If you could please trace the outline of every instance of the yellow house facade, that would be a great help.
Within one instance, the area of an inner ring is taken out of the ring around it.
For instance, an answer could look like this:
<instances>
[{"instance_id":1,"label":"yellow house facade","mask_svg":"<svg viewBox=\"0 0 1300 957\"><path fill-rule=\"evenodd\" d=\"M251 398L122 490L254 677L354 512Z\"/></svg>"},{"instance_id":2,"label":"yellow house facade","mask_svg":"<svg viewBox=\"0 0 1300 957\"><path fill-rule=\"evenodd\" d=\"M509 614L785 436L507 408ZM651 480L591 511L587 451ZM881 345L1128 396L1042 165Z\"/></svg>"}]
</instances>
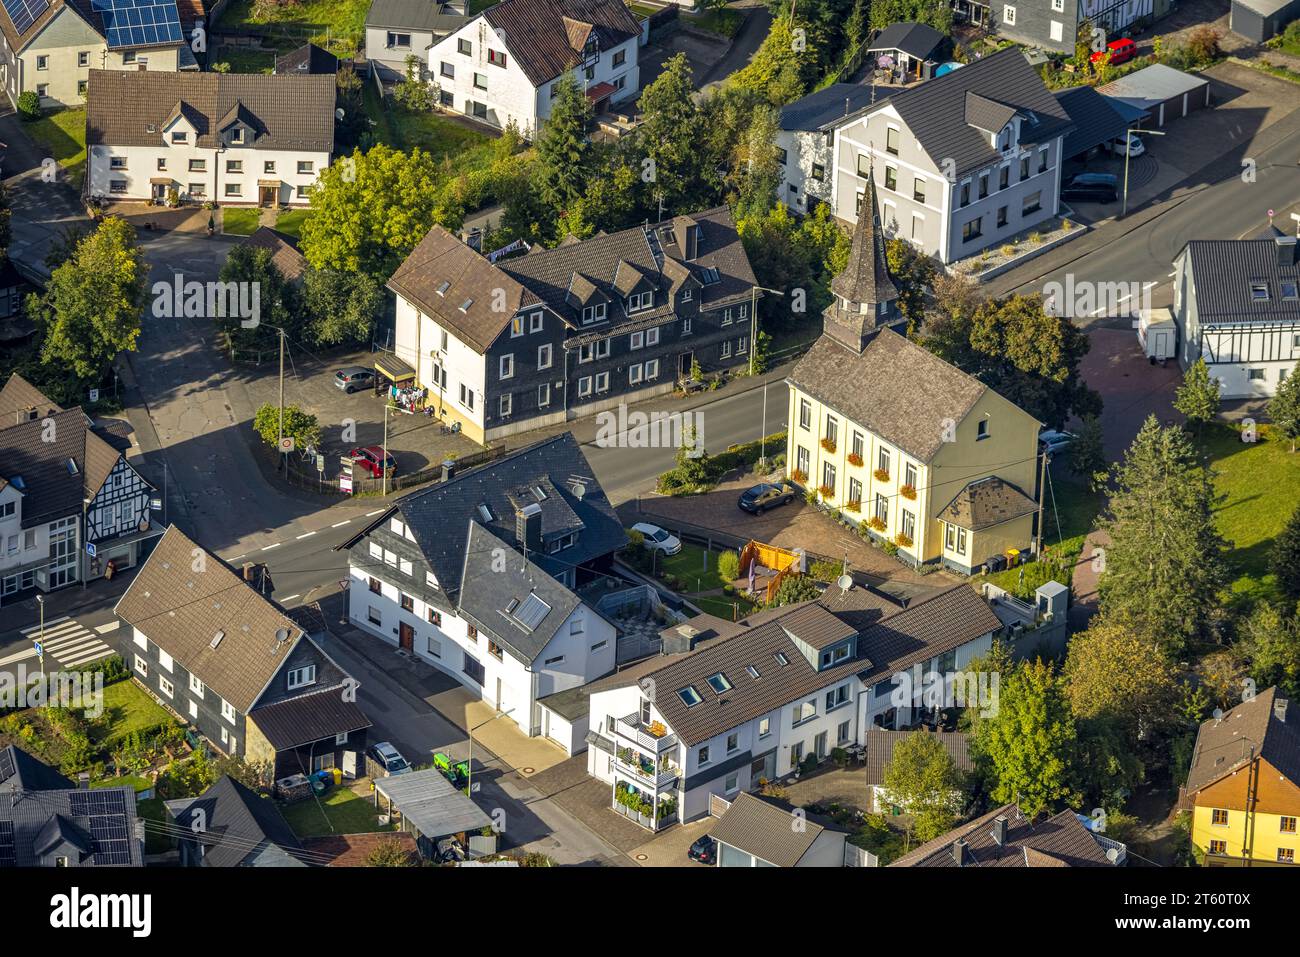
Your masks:
<instances>
[{"instance_id":1,"label":"yellow house facade","mask_svg":"<svg viewBox=\"0 0 1300 957\"><path fill-rule=\"evenodd\" d=\"M1199 732L1185 791L1192 805L1191 839L1198 858L1207 866L1294 866L1300 846L1300 782L1300 727L1300 714L1272 687L1220 717L1203 723Z\"/></svg>"}]
</instances>

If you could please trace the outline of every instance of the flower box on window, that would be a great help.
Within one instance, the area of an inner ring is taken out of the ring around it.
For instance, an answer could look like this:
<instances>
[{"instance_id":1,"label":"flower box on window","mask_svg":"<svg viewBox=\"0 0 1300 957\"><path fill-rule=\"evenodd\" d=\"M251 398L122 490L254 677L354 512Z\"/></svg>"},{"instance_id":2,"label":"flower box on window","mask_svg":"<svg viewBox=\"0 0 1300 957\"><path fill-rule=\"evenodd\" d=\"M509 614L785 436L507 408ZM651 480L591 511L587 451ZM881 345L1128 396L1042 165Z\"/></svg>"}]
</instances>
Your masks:
<instances>
[{"instance_id":1,"label":"flower box on window","mask_svg":"<svg viewBox=\"0 0 1300 957\"><path fill-rule=\"evenodd\" d=\"M885 469L876 469L873 474L877 481L888 482L890 479L890 473Z\"/></svg>"},{"instance_id":2,"label":"flower box on window","mask_svg":"<svg viewBox=\"0 0 1300 957\"><path fill-rule=\"evenodd\" d=\"M823 499L829 499L833 498L835 494L835 490L832 487L822 484L818 490Z\"/></svg>"},{"instance_id":3,"label":"flower box on window","mask_svg":"<svg viewBox=\"0 0 1300 957\"><path fill-rule=\"evenodd\" d=\"M916 490L914 486L908 484L901 487L899 491L902 496L910 500L915 500L917 496Z\"/></svg>"},{"instance_id":4,"label":"flower box on window","mask_svg":"<svg viewBox=\"0 0 1300 957\"><path fill-rule=\"evenodd\" d=\"M790 472L790 480L796 483L802 484L802 483L806 482L808 477L806 473L799 469L796 469Z\"/></svg>"},{"instance_id":5,"label":"flower box on window","mask_svg":"<svg viewBox=\"0 0 1300 957\"><path fill-rule=\"evenodd\" d=\"M862 456L855 453L850 453L847 457L849 464L859 467L863 465L863 460Z\"/></svg>"},{"instance_id":6,"label":"flower box on window","mask_svg":"<svg viewBox=\"0 0 1300 957\"><path fill-rule=\"evenodd\" d=\"M873 516L868 522L869 527L875 531L882 532L886 529L886 522L878 516Z\"/></svg>"},{"instance_id":7,"label":"flower box on window","mask_svg":"<svg viewBox=\"0 0 1300 957\"><path fill-rule=\"evenodd\" d=\"M861 512L860 511L861 504L859 500L852 500L845 503L844 508L847 511L855 513Z\"/></svg>"},{"instance_id":8,"label":"flower box on window","mask_svg":"<svg viewBox=\"0 0 1300 957\"><path fill-rule=\"evenodd\" d=\"M836 444L835 440L828 438L823 438L820 442L821 447L826 451L833 454L836 450Z\"/></svg>"},{"instance_id":9,"label":"flower box on window","mask_svg":"<svg viewBox=\"0 0 1300 957\"><path fill-rule=\"evenodd\" d=\"M913 540L908 536L900 532L895 537L896 544L901 547L911 547L913 544Z\"/></svg>"}]
</instances>

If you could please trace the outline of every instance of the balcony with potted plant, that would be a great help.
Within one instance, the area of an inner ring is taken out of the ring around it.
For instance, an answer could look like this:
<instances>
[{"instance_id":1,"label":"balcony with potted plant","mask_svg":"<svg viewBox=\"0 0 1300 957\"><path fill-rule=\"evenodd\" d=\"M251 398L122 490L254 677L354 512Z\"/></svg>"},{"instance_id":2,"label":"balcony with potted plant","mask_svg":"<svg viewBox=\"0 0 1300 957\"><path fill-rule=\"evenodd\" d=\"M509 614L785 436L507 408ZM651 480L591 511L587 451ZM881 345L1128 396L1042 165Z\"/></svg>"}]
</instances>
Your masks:
<instances>
[{"instance_id":1,"label":"balcony with potted plant","mask_svg":"<svg viewBox=\"0 0 1300 957\"><path fill-rule=\"evenodd\" d=\"M875 479L880 482L889 482L891 477L890 473L887 469L879 468L872 473Z\"/></svg>"},{"instance_id":2,"label":"balcony with potted plant","mask_svg":"<svg viewBox=\"0 0 1300 957\"><path fill-rule=\"evenodd\" d=\"M915 501L917 497L917 493L915 487L910 484L906 484L900 487L899 492L901 496L907 499Z\"/></svg>"},{"instance_id":3,"label":"balcony with potted plant","mask_svg":"<svg viewBox=\"0 0 1300 957\"><path fill-rule=\"evenodd\" d=\"M825 437L820 440L820 447L827 452L833 454L836 452L837 446L836 442L833 438Z\"/></svg>"}]
</instances>

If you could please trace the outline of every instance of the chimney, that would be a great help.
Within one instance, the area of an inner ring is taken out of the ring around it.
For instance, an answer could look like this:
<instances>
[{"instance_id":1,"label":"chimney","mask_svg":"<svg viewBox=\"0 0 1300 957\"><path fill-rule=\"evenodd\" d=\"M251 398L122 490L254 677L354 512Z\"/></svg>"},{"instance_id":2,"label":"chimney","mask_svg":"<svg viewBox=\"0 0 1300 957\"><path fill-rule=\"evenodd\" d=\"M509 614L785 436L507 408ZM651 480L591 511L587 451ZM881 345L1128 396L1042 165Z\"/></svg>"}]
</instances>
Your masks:
<instances>
[{"instance_id":1,"label":"chimney","mask_svg":"<svg viewBox=\"0 0 1300 957\"><path fill-rule=\"evenodd\" d=\"M968 862L967 849L967 842L963 838L958 838L952 845L952 855L956 866L961 867L965 866Z\"/></svg>"},{"instance_id":2,"label":"chimney","mask_svg":"<svg viewBox=\"0 0 1300 957\"><path fill-rule=\"evenodd\" d=\"M1273 717L1282 724L1286 722L1288 707L1288 699L1275 697L1273 704Z\"/></svg>"},{"instance_id":3,"label":"chimney","mask_svg":"<svg viewBox=\"0 0 1300 957\"><path fill-rule=\"evenodd\" d=\"M700 633L698 629L692 626L683 624L664 636L662 641L661 654L666 655L685 654L692 650Z\"/></svg>"},{"instance_id":4,"label":"chimney","mask_svg":"<svg viewBox=\"0 0 1300 957\"><path fill-rule=\"evenodd\" d=\"M993 822L992 836L995 842L1001 847L1005 847L1007 836L1008 821L1006 815L999 815Z\"/></svg>"},{"instance_id":5,"label":"chimney","mask_svg":"<svg viewBox=\"0 0 1300 957\"><path fill-rule=\"evenodd\" d=\"M78 776L78 790L90 790L90 774L86 771L81 771Z\"/></svg>"},{"instance_id":6,"label":"chimney","mask_svg":"<svg viewBox=\"0 0 1300 957\"><path fill-rule=\"evenodd\" d=\"M516 510L516 539L520 546L532 551L540 551L542 544L541 526L542 522L542 514L540 505L536 503L530 503Z\"/></svg>"},{"instance_id":7,"label":"chimney","mask_svg":"<svg viewBox=\"0 0 1300 957\"><path fill-rule=\"evenodd\" d=\"M243 580L250 583L254 581L255 564L251 562L245 562L243 565Z\"/></svg>"},{"instance_id":8,"label":"chimney","mask_svg":"<svg viewBox=\"0 0 1300 957\"><path fill-rule=\"evenodd\" d=\"M1274 239L1278 266L1289 267L1296 264L1297 238L1293 236L1276 236Z\"/></svg>"},{"instance_id":9,"label":"chimney","mask_svg":"<svg viewBox=\"0 0 1300 957\"><path fill-rule=\"evenodd\" d=\"M455 460L444 460L441 464L441 481L444 482L450 481L455 476L456 468Z\"/></svg>"}]
</instances>

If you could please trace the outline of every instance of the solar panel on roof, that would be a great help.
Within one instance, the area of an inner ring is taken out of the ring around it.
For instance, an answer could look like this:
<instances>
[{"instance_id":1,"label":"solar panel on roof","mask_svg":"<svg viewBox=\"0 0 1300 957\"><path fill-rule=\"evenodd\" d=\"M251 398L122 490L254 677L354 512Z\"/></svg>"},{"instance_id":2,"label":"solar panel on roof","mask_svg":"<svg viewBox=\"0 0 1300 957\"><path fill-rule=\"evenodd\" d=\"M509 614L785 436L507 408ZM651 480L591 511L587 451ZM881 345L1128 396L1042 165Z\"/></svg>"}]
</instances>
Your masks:
<instances>
[{"instance_id":1,"label":"solar panel on roof","mask_svg":"<svg viewBox=\"0 0 1300 957\"><path fill-rule=\"evenodd\" d=\"M542 621L551 610L549 605L535 594L529 594L518 609L514 612L514 616L518 622L530 631L534 630Z\"/></svg>"},{"instance_id":2,"label":"solar panel on roof","mask_svg":"<svg viewBox=\"0 0 1300 957\"><path fill-rule=\"evenodd\" d=\"M183 33L175 0L91 0L92 7L101 17L108 46L113 49L147 46L163 43L182 43Z\"/></svg>"},{"instance_id":3,"label":"solar panel on roof","mask_svg":"<svg viewBox=\"0 0 1300 957\"><path fill-rule=\"evenodd\" d=\"M132 863L131 848L133 838L124 793L116 790L99 791L79 791L69 794L69 809L74 817L87 819L90 833L94 843L94 864L101 866L128 866Z\"/></svg>"},{"instance_id":4,"label":"solar panel on roof","mask_svg":"<svg viewBox=\"0 0 1300 957\"><path fill-rule=\"evenodd\" d=\"M31 28L37 18L43 14L49 5L48 0L3 0L4 6L16 31L21 35Z\"/></svg>"},{"instance_id":5,"label":"solar panel on roof","mask_svg":"<svg viewBox=\"0 0 1300 957\"><path fill-rule=\"evenodd\" d=\"M17 867L14 837L14 830L12 822L6 821L0 821L0 867Z\"/></svg>"},{"instance_id":6,"label":"solar panel on roof","mask_svg":"<svg viewBox=\"0 0 1300 957\"><path fill-rule=\"evenodd\" d=\"M0 782L6 781L15 774L16 769L12 757L12 753L7 748L0 751Z\"/></svg>"}]
</instances>

